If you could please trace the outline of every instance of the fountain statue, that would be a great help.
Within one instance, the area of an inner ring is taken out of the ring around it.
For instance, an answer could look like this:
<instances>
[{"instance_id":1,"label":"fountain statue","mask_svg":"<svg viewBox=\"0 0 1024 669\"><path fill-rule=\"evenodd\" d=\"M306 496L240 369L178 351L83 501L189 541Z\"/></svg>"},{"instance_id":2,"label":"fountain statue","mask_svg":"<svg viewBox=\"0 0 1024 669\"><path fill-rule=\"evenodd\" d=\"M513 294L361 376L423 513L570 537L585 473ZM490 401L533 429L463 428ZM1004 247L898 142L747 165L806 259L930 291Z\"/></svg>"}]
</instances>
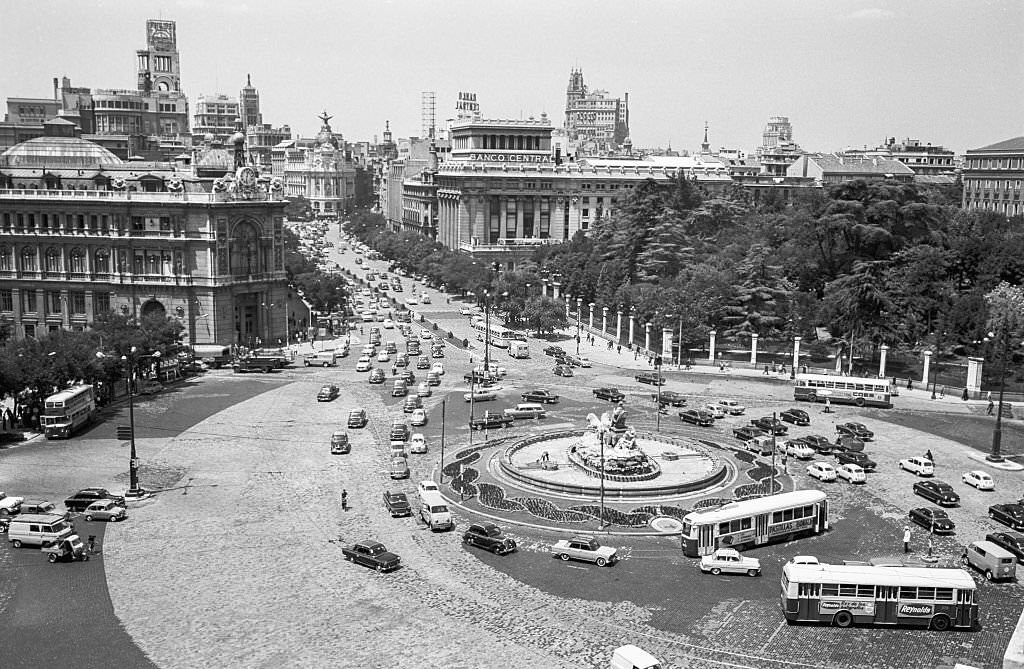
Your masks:
<instances>
[{"instance_id":1,"label":"fountain statue","mask_svg":"<svg viewBox=\"0 0 1024 669\"><path fill-rule=\"evenodd\" d=\"M595 414L588 414L587 421L591 428L571 450L588 469L599 472L603 469L605 473L612 474L629 475L646 474L655 470L658 466L638 447L635 429L627 426L625 422L626 413L621 403L610 413L605 411L599 419Z\"/></svg>"}]
</instances>

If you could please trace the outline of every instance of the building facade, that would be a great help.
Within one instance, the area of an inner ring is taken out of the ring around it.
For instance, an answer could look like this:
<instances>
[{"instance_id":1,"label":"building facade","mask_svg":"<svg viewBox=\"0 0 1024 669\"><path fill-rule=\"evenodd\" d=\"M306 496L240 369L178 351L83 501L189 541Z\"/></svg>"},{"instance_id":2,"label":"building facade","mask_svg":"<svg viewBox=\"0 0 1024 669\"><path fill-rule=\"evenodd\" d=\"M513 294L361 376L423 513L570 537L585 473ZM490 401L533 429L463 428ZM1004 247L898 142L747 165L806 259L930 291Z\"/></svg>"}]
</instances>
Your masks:
<instances>
[{"instance_id":1,"label":"building facade","mask_svg":"<svg viewBox=\"0 0 1024 669\"><path fill-rule=\"evenodd\" d=\"M771 177L781 177L786 176L788 168L794 162L804 153L800 147L793 139L793 130L789 118L784 116L774 116L769 118L762 135L762 144L757 150L758 161L761 166L761 174Z\"/></svg>"},{"instance_id":2,"label":"building facade","mask_svg":"<svg viewBox=\"0 0 1024 669\"><path fill-rule=\"evenodd\" d=\"M323 124L316 138L288 140L280 143L271 150L272 175L283 180L286 196L291 197L300 197L308 199L316 217L336 219L343 213L352 210L355 202L355 167L341 135L332 131L329 121L332 117L324 113L319 117Z\"/></svg>"},{"instance_id":3,"label":"building facade","mask_svg":"<svg viewBox=\"0 0 1024 669\"><path fill-rule=\"evenodd\" d=\"M1024 196L1022 196L1022 183L1024 183L1024 136L1006 140L980 148L968 150L964 156L962 177L963 183L963 208L989 210L1009 217L1024 215Z\"/></svg>"},{"instance_id":4,"label":"building facade","mask_svg":"<svg viewBox=\"0 0 1024 669\"><path fill-rule=\"evenodd\" d=\"M259 177L251 167L237 167L215 179L198 177L185 163L124 162L105 149L78 136L74 124L59 119L45 124L45 135L10 148L0 156L0 319L11 324L18 339L61 329L85 329L101 313L114 311L135 317L166 315L182 322L187 343L251 344L287 338L286 305L289 293L284 270L284 199L280 185ZM240 145L235 155L245 154Z\"/></svg>"},{"instance_id":5,"label":"building facade","mask_svg":"<svg viewBox=\"0 0 1024 669\"><path fill-rule=\"evenodd\" d=\"M581 69L572 69L566 91L565 128L570 140L579 146L581 152L590 155L601 155L616 152L629 135L629 119L628 92L621 98L612 98L606 90L590 90L585 83Z\"/></svg>"},{"instance_id":6,"label":"building facade","mask_svg":"<svg viewBox=\"0 0 1024 669\"><path fill-rule=\"evenodd\" d=\"M215 139L223 141L235 131L235 121L241 118L240 106L236 98L223 94L214 95L200 95L196 101L194 118L192 128L194 143L199 143L208 135L212 135Z\"/></svg>"},{"instance_id":7,"label":"building facade","mask_svg":"<svg viewBox=\"0 0 1024 669\"><path fill-rule=\"evenodd\" d=\"M907 184L914 180L914 172L900 161L891 158L848 156L816 153L802 155L799 159L788 167L786 176L792 178L809 178L814 180L815 185L822 186L837 184L858 179L885 179Z\"/></svg>"},{"instance_id":8,"label":"building facade","mask_svg":"<svg viewBox=\"0 0 1024 669\"><path fill-rule=\"evenodd\" d=\"M912 170L918 176L952 175L958 166L954 152L942 146L924 143L916 139L906 139L898 143L894 137L887 138L883 144L875 148L855 149L848 149L842 152L843 156L852 157L896 159Z\"/></svg>"}]
</instances>

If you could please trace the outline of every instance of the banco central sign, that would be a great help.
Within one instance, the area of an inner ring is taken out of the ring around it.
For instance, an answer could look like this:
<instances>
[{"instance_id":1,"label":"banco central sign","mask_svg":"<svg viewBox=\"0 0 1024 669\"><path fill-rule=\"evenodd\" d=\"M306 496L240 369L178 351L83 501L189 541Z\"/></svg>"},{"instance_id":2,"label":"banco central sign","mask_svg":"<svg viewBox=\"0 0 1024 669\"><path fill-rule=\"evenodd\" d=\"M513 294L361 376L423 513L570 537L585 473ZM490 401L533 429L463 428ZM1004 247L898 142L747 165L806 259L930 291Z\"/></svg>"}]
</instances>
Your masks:
<instances>
[{"instance_id":1,"label":"banco central sign","mask_svg":"<svg viewBox=\"0 0 1024 669\"><path fill-rule=\"evenodd\" d=\"M550 162L550 157L546 155L536 155L493 152L478 152L469 154L469 159L478 161L491 162L520 163L541 163Z\"/></svg>"}]
</instances>

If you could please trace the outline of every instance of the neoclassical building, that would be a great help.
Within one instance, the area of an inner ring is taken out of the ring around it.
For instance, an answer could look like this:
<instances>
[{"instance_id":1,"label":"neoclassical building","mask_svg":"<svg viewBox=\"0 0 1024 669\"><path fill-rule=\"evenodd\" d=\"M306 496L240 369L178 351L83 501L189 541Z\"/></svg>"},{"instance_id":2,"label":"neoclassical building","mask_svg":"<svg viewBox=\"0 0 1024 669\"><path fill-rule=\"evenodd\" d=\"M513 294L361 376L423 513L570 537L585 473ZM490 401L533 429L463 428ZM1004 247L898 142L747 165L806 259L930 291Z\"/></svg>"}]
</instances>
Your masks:
<instances>
[{"instance_id":1,"label":"neoclassical building","mask_svg":"<svg viewBox=\"0 0 1024 669\"><path fill-rule=\"evenodd\" d=\"M254 168L244 165L244 136L239 133L230 138L237 159L214 177L197 175L196 168L185 163L124 162L98 145L81 138L75 125L59 118L44 124L44 136L25 141L0 154L0 319L13 325L17 339L60 329L84 330L100 313L113 310L128 315L165 314L184 324L187 343L245 344L286 338L288 292L284 268L284 194L280 184L260 177Z\"/></svg>"},{"instance_id":2,"label":"neoclassical building","mask_svg":"<svg viewBox=\"0 0 1024 669\"><path fill-rule=\"evenodd\" d=\"M287 196L307 198L315 214L319 217L337 219L342 213L350 210L355 205L355 185L356 171L351 154L346 148L342 137L332 131L329 121L332 117L324 112L320 117L322 124L320 131L314 140L303 139L285 140L271 150L272 174L282 180Z\"/></svg>"}]
</instances>

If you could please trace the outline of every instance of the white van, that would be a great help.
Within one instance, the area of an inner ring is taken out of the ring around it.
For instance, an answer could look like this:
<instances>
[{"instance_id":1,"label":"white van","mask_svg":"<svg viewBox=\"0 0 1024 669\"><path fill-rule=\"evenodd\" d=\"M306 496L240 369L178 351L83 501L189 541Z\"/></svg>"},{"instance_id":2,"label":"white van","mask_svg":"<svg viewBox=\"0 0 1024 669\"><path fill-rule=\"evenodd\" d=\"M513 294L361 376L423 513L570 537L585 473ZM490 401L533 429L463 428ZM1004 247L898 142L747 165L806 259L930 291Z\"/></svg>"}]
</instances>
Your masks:
<instances>
[{"instance_id":1,"label":"white van","mask_svg":"<svg viewBox=\"0 0 1024 669\"><path fill-rule=\"evenodd\" d=\"M72 528L63 515L53 514L22 514L11 519L8 531L8 539L16 549L24 545L31 545L40 546L47 542L55 541L69 537L72 533Z\"/></svg>"},{"instance_id":2,"label":"white van","mask_svg":"<svg viewBox=\"0 0 1024 669\"><path fill-rule=\"evenodd\" d=\"M305 367L314 366L321 366L325 367L332 366L337 366L337 353L333 350L327 351L319 351L304 357L303 363Z\"/></svg>"},{"instance_id":3,"label":"white van","mask_svg":"<svg viewBox=\"0 0 1024 669\"><path fill-rule=\"evenodd\" d=\"M626 645L619 648L614 651L610 665L611 669L661 669L661 664L659 660L649 653L634 645Z\"/></svg>"},{"instance_id":4,"label":"white van","mask_svg":"<svg viewBox=\"0 0 1024 669\"><path fill-rule=\"evenodd\" d=\"M514 341L509 344L508 352L511 357L519 359L525 359L530 357L529 348L527 344L522 342L514 342Z\"/></svg>"},{"instance_id":5,"label":"white van","mask_svg":"<svg viewBox=\"0 0 1024 669\"><path fill-rule=\"evenodd\" d=\"M427 526L433 531L444 530L451 530L454 526L452 516L445 499L437 491L427 491L420 494L421 503L420 506L420 517Z\"/></svg>"}]
</instances>

